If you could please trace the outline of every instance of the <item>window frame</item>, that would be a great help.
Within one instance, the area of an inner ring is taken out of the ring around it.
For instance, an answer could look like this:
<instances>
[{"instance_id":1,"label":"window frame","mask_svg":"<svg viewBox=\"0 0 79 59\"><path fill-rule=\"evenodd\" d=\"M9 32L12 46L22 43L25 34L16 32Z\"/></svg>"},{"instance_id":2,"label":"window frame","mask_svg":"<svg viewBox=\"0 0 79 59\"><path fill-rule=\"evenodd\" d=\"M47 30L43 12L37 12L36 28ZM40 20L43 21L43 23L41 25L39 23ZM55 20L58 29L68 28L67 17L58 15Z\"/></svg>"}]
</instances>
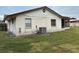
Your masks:
<instances>
[{"instance_id":1,"label":"window frame","mask_svg":"<svg viewBox=\"0 0 79 59\"><path fill-rule=\"evenodd\" d=\"M32 22L31 18L25 18L25 24L25 28L28 29L32 27ZM26 23L26 20L30 20L30 23ZM30 26L27 26L26 24L30 24Z\"/></svg>"},{"instance_id":2,"label":"window frame","mask_svg":"<svg viewBox=\"0 0 79 59\"><path fill-rule=\"evenodd\" d=\"M43 11L44 14L46 11L46 9L44 7L42 11Z\"/></svg>"},{"instance_id":3,"label":"window frame","mask_svg":"<svg viewBox=\"0 0 79 59\"><path fill-rule=\"evenodd\" d=\"M51 19L51 24L52 27L56 27L56 19ZM52 23L53 20L55 22Z\"/></svg>"}]
</instances>

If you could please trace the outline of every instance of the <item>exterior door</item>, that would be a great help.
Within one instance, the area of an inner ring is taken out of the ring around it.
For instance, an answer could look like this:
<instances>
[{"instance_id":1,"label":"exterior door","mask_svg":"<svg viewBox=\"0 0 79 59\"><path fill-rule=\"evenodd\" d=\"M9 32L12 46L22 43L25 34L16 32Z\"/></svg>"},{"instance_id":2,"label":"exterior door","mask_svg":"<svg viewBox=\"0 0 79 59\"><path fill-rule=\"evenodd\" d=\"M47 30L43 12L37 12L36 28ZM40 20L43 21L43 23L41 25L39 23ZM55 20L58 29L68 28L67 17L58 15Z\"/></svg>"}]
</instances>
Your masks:
<instances>
[{"instance_id":1,"label":"exterior door","mask_svg":"<svg viewBox=\"0 0 79 59\"><path fill-rule=\"evenodd\" d=\"M62 28L64 28L65 23L63 19L62 18L61 25L62 23Z\"/></svg>"}]
</instances>

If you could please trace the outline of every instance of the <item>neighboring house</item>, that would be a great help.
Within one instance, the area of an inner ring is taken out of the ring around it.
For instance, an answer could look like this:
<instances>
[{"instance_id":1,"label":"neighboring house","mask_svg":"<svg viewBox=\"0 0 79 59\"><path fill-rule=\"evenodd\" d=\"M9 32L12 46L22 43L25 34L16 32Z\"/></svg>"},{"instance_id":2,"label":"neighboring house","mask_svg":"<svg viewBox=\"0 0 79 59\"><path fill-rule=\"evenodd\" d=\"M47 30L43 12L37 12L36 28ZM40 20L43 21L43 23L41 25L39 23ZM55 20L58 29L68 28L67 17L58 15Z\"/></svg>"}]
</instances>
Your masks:
<instances>
[{"instance_id":1,"label":"neighboring house","mask_svg":"<svg viewBox=\"0 0 79 59\"><path fill-rule=\"evenodd\" d=\"M52 32L61 31L69 28L69 17L64 17L57 13L51 9L45 6L43 7L41 7L30 10L25 11L13 14L5 16L4 20L7 21L8 29L9 32L11 32L16 35L23 35L28 34L26 35L30 34L33 34L38 32L41 33L45 33Z\"/></svg>"},{"instance_id":2,"label":"neighboring house","mask_svg":"<svg viewBox=\"0 0 79 59\"><path fill-rule=\"evenodd\" d=\"M70 26L73 27L79 27L79 20L78 20L75 18L71 18L70 21Z\"/></svg>"}]
</instances>

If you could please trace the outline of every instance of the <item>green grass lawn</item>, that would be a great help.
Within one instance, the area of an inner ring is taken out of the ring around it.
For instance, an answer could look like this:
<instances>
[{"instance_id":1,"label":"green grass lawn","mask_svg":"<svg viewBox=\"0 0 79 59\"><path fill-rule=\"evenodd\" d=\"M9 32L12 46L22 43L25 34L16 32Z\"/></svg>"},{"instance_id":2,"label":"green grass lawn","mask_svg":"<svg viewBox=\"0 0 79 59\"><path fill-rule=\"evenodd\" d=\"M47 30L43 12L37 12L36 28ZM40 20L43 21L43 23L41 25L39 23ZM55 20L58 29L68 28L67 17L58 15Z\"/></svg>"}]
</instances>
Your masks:
<instances>
[{"instance_id":1,"label":"green grass lawn","mask_svg":"<svg viewBox=\"0 0 79 59\"><path fill-rule=\"evenodd\" d=\"M63 53L66 52L64 53L71 52L79 52L79 28L78 28L74 27L76 28L72 28L70 29L65 31L52 33L48 34L38 35L31 35L27 36L13 37L9 36L6 32L0 32L0 52L11 52L9 53L13 52L16 53L20 52L24 53L29 52L48 52L53 53L51 52L57 53L61 53L59 52Z\"/></svg>"}]
</instances>

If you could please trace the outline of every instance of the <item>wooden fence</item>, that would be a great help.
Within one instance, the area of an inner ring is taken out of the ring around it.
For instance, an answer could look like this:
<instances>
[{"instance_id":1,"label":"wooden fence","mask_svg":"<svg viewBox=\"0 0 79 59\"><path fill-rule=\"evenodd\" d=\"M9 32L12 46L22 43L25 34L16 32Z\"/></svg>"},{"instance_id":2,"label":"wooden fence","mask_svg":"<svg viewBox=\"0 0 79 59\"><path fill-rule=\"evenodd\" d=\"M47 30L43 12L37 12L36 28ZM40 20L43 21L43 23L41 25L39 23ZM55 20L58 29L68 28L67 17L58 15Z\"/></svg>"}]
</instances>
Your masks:
<instances>
[{"instance_id":1,"label":"wooden fence","mask_svg":"<svg viewBox=\"0 0 79 59\"><path fill-rule=\"evenodd\" d=\"M0 23L0 31L7 31L7 24L5 23Z\"/></svg>"}]
</instances>

